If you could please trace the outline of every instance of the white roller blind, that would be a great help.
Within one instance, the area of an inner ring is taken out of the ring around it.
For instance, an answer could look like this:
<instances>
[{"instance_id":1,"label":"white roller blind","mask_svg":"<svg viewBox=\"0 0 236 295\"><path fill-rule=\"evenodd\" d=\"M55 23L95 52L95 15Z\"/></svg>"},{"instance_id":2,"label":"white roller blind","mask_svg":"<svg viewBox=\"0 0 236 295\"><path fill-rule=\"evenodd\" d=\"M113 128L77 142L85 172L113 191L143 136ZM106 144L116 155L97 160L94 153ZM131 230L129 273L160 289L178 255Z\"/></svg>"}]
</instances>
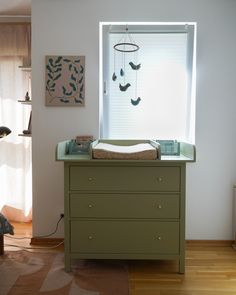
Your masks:
<instances>
[{"instance_id":1,"label":"white roller blind","mask_svg":"<svg viewBox=\"0 0 236 295\"><path fill-rule=\"evenodd\" d=\"M123 35L122 33L109 33L108 42L108 57L103 61L108 63L107 82L107 93L104 97L104 110L103 115L104 137L108 138L123 139L171 139L186 140L188 130L191 119L190 112L191 100L189 87L190 87L191 80L188 73L190 72L188 54L188 36L187 32L169 33L148 33L132 33L131 35L135 42L141 48L135 53L127 53L123 54L114 50L113 46L120 41ZM131 69L129 62L136 64L141 63L141 67L137 72ZM124 92L120 91L119 84L124 85L129 82L132 85ZM139 96L142 100L135 106L131 104L131 99L136 100ZM114 71L118 79L113 82L112 77ZM124 76L119 75L121 67L124 71Z\"/></svg>"}]
</instances>

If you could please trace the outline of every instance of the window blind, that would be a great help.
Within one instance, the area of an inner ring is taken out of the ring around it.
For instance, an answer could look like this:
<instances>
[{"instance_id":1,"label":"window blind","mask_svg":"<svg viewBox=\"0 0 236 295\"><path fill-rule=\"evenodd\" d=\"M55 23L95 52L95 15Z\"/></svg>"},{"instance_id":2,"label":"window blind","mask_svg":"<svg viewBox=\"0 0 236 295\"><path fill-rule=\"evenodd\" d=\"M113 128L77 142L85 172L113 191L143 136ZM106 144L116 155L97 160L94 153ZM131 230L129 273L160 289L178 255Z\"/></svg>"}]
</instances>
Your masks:
<instances>
[{"instance_id":1,"label":"window blind","mask_svg":"<svg viewBox=\"0 0 236 295\"><path fill-rule=\"evenodd\" d=\"M187 135L191 118L190 113L191 100L189 88L191 83L189 66L188 45L188 32L159 32L131 33L133 39L140 48L136 53L121 53L113 50L113 46L121 40L123 33L110 32L108 38L108 54L104 61L108 64L107 69L107 92L104 97L103 126L103 137L117 139L171 139L186 140ZM129 62L136 64L142 64L138 72L131 69ZM120 91L119 84L124 85L129 82L132 85L124 92ZM138 105L132 105L131 99L136 100L139 96L141 100ZM111 80L114 71L117 77L116 81ZM124 72L124 76L119 75L122 68Z\"/></svg>"}]
</instances>

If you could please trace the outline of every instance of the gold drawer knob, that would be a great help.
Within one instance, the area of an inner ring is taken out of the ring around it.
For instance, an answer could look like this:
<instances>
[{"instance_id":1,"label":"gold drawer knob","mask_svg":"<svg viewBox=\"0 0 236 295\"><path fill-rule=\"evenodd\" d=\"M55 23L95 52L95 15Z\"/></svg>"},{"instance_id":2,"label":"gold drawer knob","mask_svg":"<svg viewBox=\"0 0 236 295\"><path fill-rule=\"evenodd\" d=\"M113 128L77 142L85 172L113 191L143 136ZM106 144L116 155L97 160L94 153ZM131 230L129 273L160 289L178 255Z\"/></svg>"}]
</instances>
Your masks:
<instances>
[{"instance_id":1,"label":"gold drawer knob","mask_svg":"<svg viewBox=\"0 0 236 295\"><path fill-rule=\"evenodd\" d=\"M162 205L160 204L158 204L157 207L158 209L162 209Z\"/></svg>"},{"instance_id":2,"label":"gold drawer knob","mask_svg":"<svg viewBox=\"0 0 236 295\"><path fill-rule=\"evenodd\" d=\"M89 181L93 181L93 178L91 177L88 178Z\"/></svg>"},{"instance_id":3,"label":"gold drawer knob","mask_svg":"<svg viewBox=\"0 0 236 295\"><path fill-rule=\"evenodd\" d=\"M163 178L161 177L159 177L157 178L158 182L162 182L163 180Z\"/></svg>"},{"instance_id":4,"label":"gold drawer knob","mask_svg":"<svg viewBox=\"0 0 236 295\"><path fill-rule=\"evenodd\" d=\"M88 237L89 240L92 240L93 238L92 234L91 236L90 234Z\"/></svg>"},{"instance_id":5,"label":"gold drawer knob","mask_svg":"<svg viewBox=\"0 0 236 295\"><path fill-rule=\"evenodd\" d=\"M89 208L93 208L94 207L93 204L89 204L88 206Z\"/></svg>"},{"instance_id":6,"label":"gold drawer knob","mask_svg":"<svg viewBox=\"0 0 236 295\"><path fill-rule=\"evenodd\" d=\"M158 241L162 240L162 237L161 236L157 236L157 240L160 240Z\"/></svg>"}]
</instances>

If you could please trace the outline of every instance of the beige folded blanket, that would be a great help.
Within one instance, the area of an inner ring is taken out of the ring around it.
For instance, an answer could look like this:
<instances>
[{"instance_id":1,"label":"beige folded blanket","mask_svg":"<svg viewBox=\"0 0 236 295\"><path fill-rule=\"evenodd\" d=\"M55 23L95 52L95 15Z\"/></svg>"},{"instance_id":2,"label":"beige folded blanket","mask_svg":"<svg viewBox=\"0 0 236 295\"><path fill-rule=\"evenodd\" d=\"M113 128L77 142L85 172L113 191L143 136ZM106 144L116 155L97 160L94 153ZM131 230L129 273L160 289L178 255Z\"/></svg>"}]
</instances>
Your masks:
<instances>
[{"instance_id":1,"label":"beige folded blanket","mask_svg":"<svg viewBox=\"0 0 236 295\"><path fill-rule=\"evenodd\" d=\"M157 159L157 149L150 144L148 143L143 143L132 145L127 146L123 146L105 143L100 142L92 149L93 157L93 158L98 159L124 159L145 160L150 160Z\"/></svg>"}]
</instances>

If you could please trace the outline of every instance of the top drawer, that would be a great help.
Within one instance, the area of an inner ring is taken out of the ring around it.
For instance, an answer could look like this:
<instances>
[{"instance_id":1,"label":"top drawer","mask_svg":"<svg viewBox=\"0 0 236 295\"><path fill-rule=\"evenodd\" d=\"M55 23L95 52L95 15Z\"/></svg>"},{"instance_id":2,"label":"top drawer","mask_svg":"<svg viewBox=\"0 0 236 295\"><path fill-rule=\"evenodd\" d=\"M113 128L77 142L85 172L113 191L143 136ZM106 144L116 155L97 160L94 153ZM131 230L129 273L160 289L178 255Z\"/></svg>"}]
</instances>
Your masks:
<instances>
[{"instance_id":1,"label":"top drawer","mask_svg":"<svg viewBox=\"0 0 236 295\"><path fill-rule=\"evenodd\" d=\"M180 167L132 167L128 166L122 167L112 167L102 166L98 167L76 166L71 166L69 171L70 175L69 180L69 184L70 190L107 191L155 191L180 191Z\"/></svg>"}]
</instances>

